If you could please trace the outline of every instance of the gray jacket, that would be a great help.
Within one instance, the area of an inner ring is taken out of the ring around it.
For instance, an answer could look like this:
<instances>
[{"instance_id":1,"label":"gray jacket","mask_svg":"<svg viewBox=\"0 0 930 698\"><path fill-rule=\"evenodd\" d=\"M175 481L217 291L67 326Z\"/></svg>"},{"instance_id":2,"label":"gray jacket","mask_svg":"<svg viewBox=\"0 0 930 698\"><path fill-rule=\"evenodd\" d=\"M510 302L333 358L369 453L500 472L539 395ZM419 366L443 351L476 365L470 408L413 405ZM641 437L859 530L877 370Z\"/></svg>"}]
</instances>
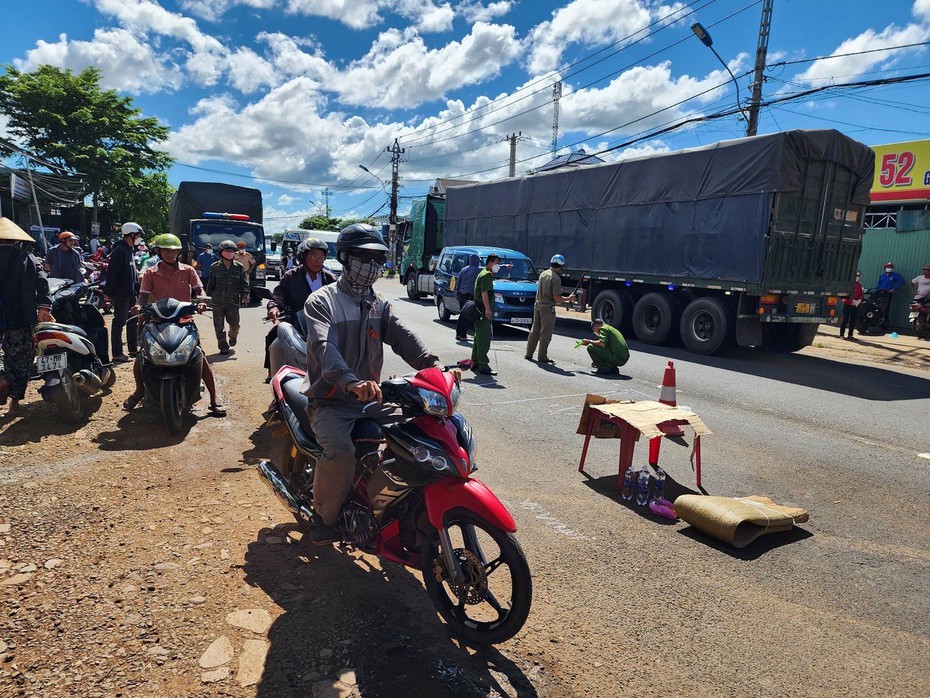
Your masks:
<instances>
[{"instance_id":1,"label":"gray jacket","mask_svg":"<svg viewBox=\"0 0 930 698\"><path fill-rule=\"evenodd\" d=\"M387 345L414 369L441 367L438 357L430 352L419 338L395 315L389 302L379 295L371 292L364 298L351 290L343 275L337 283L326 285L309 296L304 306L308 328L307 356L308 360L308 371L301 390L311 400L328 400L344 403L357 404L355 396L345 391L350 382L370 380L380 382L383 363L383 344Z\"/></svg>"}]
</instances>

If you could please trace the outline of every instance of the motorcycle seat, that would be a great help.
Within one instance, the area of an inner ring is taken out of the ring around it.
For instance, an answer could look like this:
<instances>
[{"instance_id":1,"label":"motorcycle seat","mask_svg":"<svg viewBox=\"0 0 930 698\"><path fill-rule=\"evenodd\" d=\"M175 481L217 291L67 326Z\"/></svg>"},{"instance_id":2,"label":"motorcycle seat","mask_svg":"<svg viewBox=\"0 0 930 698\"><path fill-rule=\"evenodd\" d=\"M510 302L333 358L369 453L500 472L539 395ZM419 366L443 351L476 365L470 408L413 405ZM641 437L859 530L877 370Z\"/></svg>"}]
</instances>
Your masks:
<instances>
[{"instance_id":1,"label":"motorcycle seat","mask_svg":"<svg viewBox=\"0 0 930 698\"><path fill-rule=\"evenodd\" d=\"M35 330L40 331L44 330L51 331L68 332L76 334L85 338L89 338L87 334L84 330L77 326L54 322L44 322L36 325Z\"/></svg>"},{"instance_id":2,"label":"motorcycle seat","mask_svg":"<svg viewBox=\"0 0 930 698\"><path fill-rule=\"evenodd\" d=\"M298 422L300 429L309 440L313 441L313 433L307 411L308 398L301 391L302 380L295 374L282 384L282 388L287 405L292 411Z\"/></svg>"}]
</instances>

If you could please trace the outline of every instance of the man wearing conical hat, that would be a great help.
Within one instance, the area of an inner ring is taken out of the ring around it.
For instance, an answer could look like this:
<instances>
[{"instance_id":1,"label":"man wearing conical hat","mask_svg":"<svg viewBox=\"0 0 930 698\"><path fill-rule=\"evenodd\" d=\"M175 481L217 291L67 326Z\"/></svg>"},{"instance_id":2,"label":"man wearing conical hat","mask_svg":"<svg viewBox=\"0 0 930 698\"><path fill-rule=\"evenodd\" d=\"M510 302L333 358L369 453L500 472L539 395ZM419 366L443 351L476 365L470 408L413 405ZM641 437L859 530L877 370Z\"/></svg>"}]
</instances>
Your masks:
<instances>
[{"instance_id":1,"label":"man wearing conical hat","mask_svg":"<svg viewBox=\"0 0 930 698\"><path fill-rule=\"evenodd\" d=\"M46 273L38 259L21 247L18 243L34 243L33 238L8 218L0 218L0 345L3 351L3 360L0 369L0 406L5 406L11 397L13 402L2 417L11 419L21 413L20 401L24 398L33 360L33 346L32 342L33 326L38 322L52 322L51 301Z\"/></svg>"}]
</instances>

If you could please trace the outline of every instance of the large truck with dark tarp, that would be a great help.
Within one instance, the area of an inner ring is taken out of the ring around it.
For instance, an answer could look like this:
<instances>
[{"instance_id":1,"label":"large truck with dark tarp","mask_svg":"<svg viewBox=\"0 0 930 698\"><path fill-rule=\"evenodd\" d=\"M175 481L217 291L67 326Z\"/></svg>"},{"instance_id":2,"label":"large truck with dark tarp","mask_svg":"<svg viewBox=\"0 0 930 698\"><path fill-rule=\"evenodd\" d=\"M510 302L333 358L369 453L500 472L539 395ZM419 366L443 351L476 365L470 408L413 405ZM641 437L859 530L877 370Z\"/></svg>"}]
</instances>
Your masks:
<instances>
[{"instance_id":1,"label":"large truck with dark tarp","mask_svg":"<svg viewBox=\"0 0 930 698\"><path fill-rule=\"evenodd\" d=\"M631 159L618 162L449 189L446 200L444 235L445 245L497 245L524 251L539 268L547 267L552 254L563 253L568 261L562 272L563 288L579 290L578 310L585 310L650 345L675 344L680 340L692 352L715 355L735 345L793 351L811 344L820 323L838 324L842 311L842 298L850 293L862 245L862 224L873 176L874 158L872 149L834 130L784 132L717 143L710 146Z\"/></svg>"},{"instance_id":2,"label":"large truck with dark tarp","mask_svg":"<svg viewBox=\"0 0 930 698\"><path fill-rule=\"evenodd\" d=\"M172 194L169 204L169 230L181 239L183 249L182 258L186 263L194 263L206 244L211 244L216 252L221 241L230 240L237 243L241 241L256 260L256 265L250 276L250 286L265 286L266 264L262 193L257 189L213 182L181 182L176 192Z\"/></svg>"}]
</instances>

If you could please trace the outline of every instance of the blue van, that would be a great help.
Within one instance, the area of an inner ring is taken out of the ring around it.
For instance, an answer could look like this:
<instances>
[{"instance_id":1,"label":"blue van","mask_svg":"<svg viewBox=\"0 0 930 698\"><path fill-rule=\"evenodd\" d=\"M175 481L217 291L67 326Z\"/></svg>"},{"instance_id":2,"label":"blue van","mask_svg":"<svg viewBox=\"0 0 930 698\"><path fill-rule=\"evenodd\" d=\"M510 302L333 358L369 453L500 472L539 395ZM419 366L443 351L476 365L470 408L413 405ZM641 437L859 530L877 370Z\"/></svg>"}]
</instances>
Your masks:
<instances>
[{"instance_id":1,"label":"blue van","mask_svg":"<svg viewBox=\"0 0 930 698\"><path fill-rule=\"evenodd\" d=\"M519 252L505 248L478 246L455 246L442 249L435 271L434 290L438 315L441 321L447 321L460 310L455 287L455 281L460 271L467 265L470 255L477 255L483 268L490 253L501 257L501 268L494 280L495 304L493 322L530 326L533 319L533 311L537 289L538 273L529 257Z\"/></svg>"}]
</instances>

